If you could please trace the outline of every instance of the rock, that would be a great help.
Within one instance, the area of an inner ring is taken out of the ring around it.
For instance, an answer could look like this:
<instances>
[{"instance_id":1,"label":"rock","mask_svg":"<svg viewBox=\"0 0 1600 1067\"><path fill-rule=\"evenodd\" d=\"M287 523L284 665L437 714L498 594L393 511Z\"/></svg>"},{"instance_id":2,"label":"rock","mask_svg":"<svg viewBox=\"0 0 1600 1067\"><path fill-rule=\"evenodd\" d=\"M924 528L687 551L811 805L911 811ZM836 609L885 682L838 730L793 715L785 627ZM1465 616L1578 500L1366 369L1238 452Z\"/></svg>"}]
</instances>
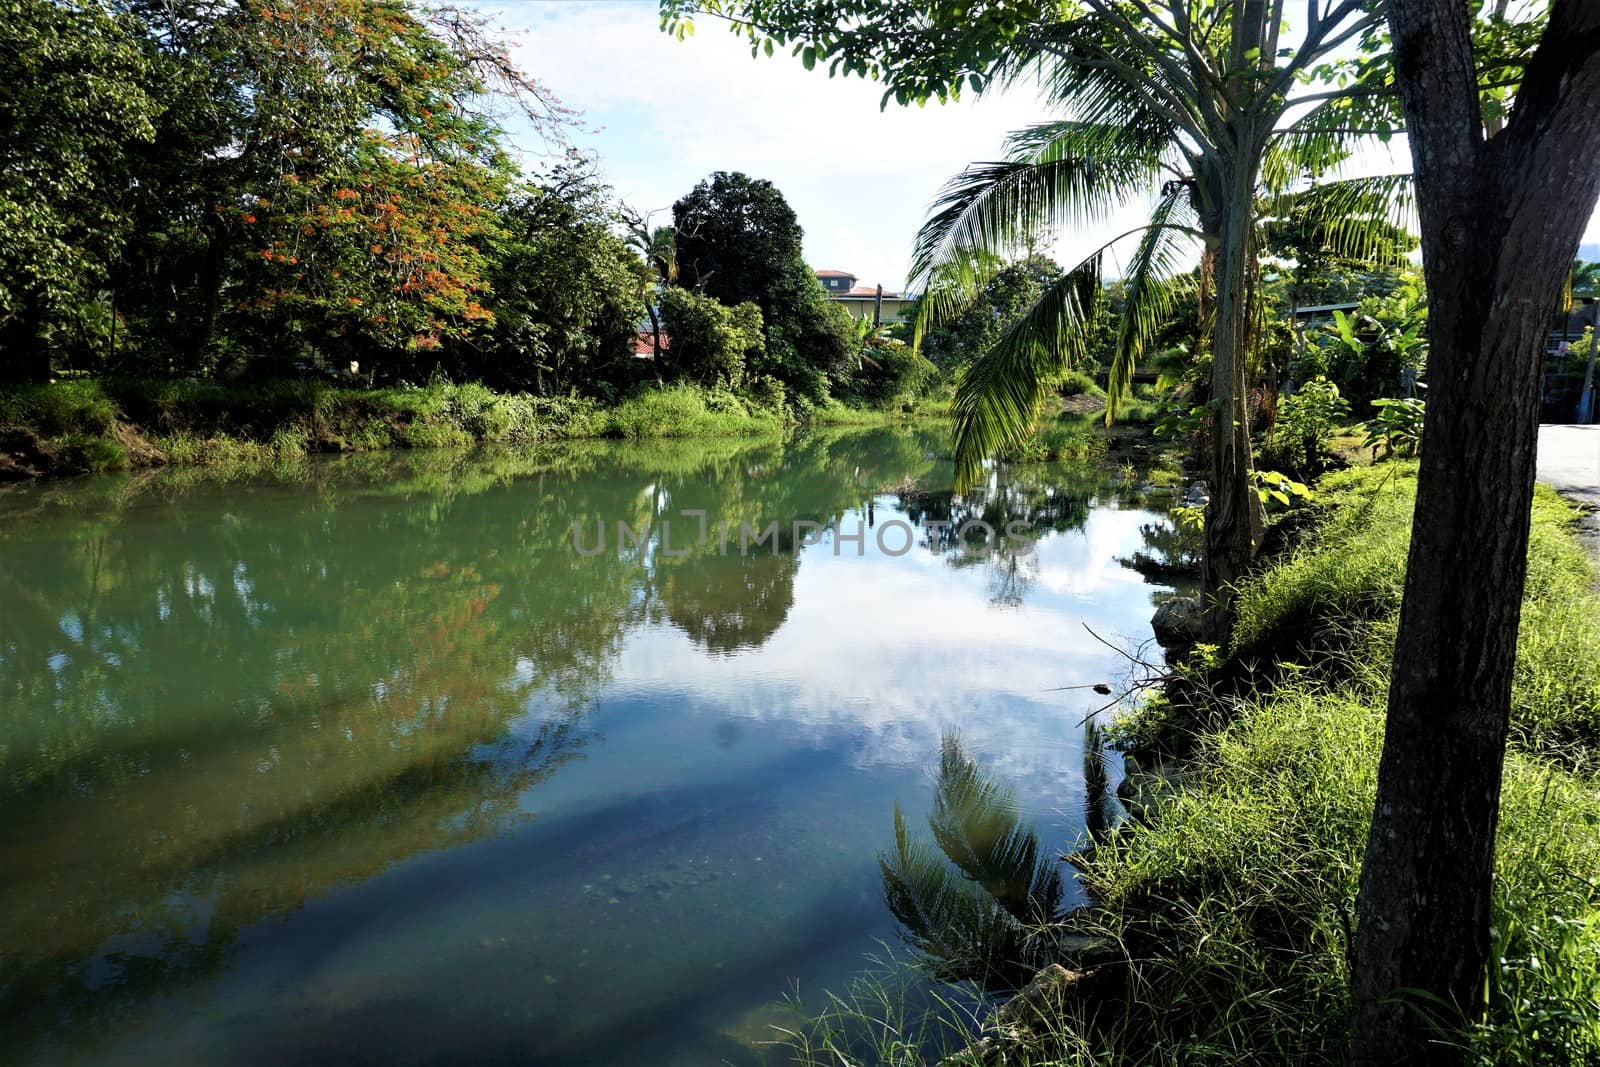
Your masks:
<instances>
[{"instance_id":1,"label":"rock","mask_svg":"<svg viewBox=\"0 0 1600 1067\"><path fill-rule=\"evenodd\" d=\"M1036 1041L1042 1036L1058 1030L1067 1001L1077 995L1079 985L1094 975L1094 971L1072 971L1056 963L1041 970L1027 986L993 1013L985 1026L985 1035L962 1050L939 1061L938 1067L974 1067L995 1062L1013 1062L1007 1052Z\"/></svg>"},{"instance_id":2,"label":"rock","mask_svg":"<svg viewBox=\"0 0 1600 1067\"><path fill-rule=\"evenodd\" d=\"M1157 642L1164 648L1169 650L1190 648L1199 641L1201 634L1202 611L1198 597L1170 597L1159 605L1152 619L1152 625Z\"/></svg>"}]
</instances>

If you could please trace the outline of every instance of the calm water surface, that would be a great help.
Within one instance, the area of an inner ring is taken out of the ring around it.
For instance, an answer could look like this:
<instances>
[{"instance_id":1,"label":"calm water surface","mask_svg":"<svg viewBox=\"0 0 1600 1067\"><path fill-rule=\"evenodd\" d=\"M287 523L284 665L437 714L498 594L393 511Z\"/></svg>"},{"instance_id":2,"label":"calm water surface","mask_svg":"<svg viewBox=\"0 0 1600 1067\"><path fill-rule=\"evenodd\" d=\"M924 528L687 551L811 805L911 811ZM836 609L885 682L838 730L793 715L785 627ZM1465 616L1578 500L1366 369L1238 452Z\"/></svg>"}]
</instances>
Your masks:
<instances>
[{"instance_id":1,"label":"calm water surface","mask_svg":"<svg viewBox=\"0 0 1600 1067\"><path fill-rule=\"evenodd\" d=\"M969 751L1016 788L1048 842L1068 846L1085 825L1081 719L1098 703L1092 693L1046 690L1116 678L1119 658L1085 632L1143 640L1158 588L1118 564L1166 522L1100 473L1043 466L1010 474L967 502L952 501L938 432L870 431L770 442L587 443L511 455L425 453L316 460L229 483L186 470L79 479L0 491L0 1060L25 1063L742 1064L757 1062L784 993L842 986L895 927L882 901L875 853L892 843L892 805L925 812L942 732L959 729ZM850 535L871 521L862 556L852 541L720 553L683 509L734 522L813 520ZM1040 541L1032 554L962 552L931 519L1030 520ZM573 550L573 523L608 525L606 551L585 558ZM897 528L878 549L874 532L897 519L917 528L910 551ZM651 533L618 550L616 520Z\"/></svg>"}]
</instances>

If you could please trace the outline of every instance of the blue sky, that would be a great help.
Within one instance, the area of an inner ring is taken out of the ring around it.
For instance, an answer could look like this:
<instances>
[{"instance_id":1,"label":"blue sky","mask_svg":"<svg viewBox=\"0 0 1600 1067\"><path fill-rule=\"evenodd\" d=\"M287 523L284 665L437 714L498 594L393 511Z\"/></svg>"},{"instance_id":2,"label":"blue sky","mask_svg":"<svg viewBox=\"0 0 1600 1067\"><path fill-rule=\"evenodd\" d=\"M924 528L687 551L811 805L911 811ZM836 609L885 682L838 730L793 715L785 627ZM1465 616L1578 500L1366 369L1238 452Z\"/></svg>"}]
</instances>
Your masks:
<instances>
[{"instance_id":1,"label":"blue sky","mask_svg":"<svg viewBox=\"0 0 1600 1067\"><path fill-rule=\"evenodd\" d=\"M575 144L599 157L601 172L624 201L641 211L660 210L656 222L670 222L670 204L713 170L739 170L774 182L794 208L804 229L806 255L813 267L850 270L865 284L903 285L912 240L942 182L972 161L998 159L1005 132L1047 118L1030 94L1019 92L954 105L880 109L877 83L807 71L792 57L753 59L747 45L714 20L702 19L695 36L681 42L660 32L655 0L476 0L513 41L517 62L584 115ZM1142 211L1137 202L1101 227L1058 234L1057 258L1067 261L1137 223ZM1405 167L1402 160L1371 160L1363 169L1387 173ZM1599 214L1583 239L1600 243Z\"/></svg>"}]
</instances>

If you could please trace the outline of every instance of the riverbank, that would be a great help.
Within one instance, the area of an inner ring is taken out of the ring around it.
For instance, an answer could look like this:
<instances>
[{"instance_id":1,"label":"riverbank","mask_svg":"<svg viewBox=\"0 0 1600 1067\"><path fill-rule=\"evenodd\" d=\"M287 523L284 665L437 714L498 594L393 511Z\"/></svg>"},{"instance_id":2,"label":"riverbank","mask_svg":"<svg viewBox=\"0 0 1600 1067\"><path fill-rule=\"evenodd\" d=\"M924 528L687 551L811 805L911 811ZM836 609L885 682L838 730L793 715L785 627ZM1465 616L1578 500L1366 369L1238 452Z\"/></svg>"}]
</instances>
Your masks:
<instances>
[{"instance_id":1,"label":"riverbank","mask_svg":"<svg viewBox=\"0 0 1600 1067\"><path fill-rule=\"evenodd\" d=\"M1131 774L1129 788L1145 818L1077 862L1098 907L1076 916L1077 932L1118 948L1111 962L1131 976L1118 1010L1066 1019L1060 1032L1076 1041L1125 1049L1130 1061L1342 1063L1347 1029L1347 951L1382 738L1383 717L1415 492L1414 463L1340 472L1322 479L1316 525L1241 591L1237 633L1228 649L1199 649L1164 691L1118 727ZM1594 879L1600 831L1600 600L1594 592L1594 569L1576 539L1577 510L1545 486L1536 494L1502 806L1489 1011L1469 1033L1446 1036L1479 1064L1589 1062L1600 1055L1600 883Z\"/></svg>"},{"instance_id":2,"label":"riverbank","mask_svg":"<svg viewBox=\"0 0 1600 1067\"><path fill-rule=\"evenodd\" d=\"M753 436L778 434L796 425L877 425L938 414L926 406L913 412L853 408L837 403L805 410L767 406L727 391L684 385L642 391L609 407L589 398L497 393L482 385L437 383L419 387L359 388L306 380L227 385L184 381L82 380L11 388L0 394L0 481L171 464L217 466L262 462L316 453L365 452L396 448L434 448L490 443L522 444L565 439Z\"/></svg>"}]
</instances>

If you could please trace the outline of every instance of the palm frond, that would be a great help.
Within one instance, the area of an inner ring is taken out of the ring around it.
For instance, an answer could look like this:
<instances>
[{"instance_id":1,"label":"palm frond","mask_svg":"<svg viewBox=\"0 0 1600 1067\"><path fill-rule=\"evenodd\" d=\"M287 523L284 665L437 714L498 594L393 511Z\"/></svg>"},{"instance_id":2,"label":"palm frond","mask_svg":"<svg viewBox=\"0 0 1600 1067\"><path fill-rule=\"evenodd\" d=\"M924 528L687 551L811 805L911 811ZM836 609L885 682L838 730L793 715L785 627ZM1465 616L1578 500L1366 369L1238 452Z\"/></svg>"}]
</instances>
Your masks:
<instances>
[{"instance_id":1,"label":"palm frond","mask_svg":"<svg viewBox=\"0 0 1600 1067\"><path fill-rule=\"evenodd\" d=\"M963 491L977 481L985 459L1024 442L1035 425L1041 405L1063 373L1084 351L1084 340L1090 305L1082 297L1088 280L1098 285L1102 249L1044 290L1032 306L1012 324L992 348L978 356L963 372L952 406L955 423L956 490Z\"/></svg>"},{"instance_id":2,"label":"palm frond","mask_svg":"<svg viewBox=\"0 0 1600 1067\"><path fill-rule=\"evenodd\" d=\"M1177 49L1161 54L1157 37L1134 41L1113 19L1092 12L1085 12L1040 28L1014 42L991 75L1009 85L1036 78L1041 96L1080 120L1160 130L1162 140L1186 139L1193 148L1203 141L1204 121L1196 105L1187 59Z\"/></svg>"},{"instance_id":3,"label":"palm frond","mask_svg":"<svg viewBox=\"0 0 1600 1067\"><path fill-rule=\"evenodd\" d=\"M937 845L965 876L982 887L1011 917L1024 924L1040 925L1051 920L1065 895L1057 863L1042 855L1037 834L1022 824L1013 793L984 772L963 750L957 737L945 736L933 808L929 821Z\"/></svg>"},{"instance_id":4,"label":"palm frond","mask_svg":"<svg viewBox=\"0 0 1600 1067\"><path fill-rule=\"evenodd\" d=\"M929 819L937 849L913 837L898 804L894 812L895 846L878 857L886 901L906 939L941 978L977 980L989 985L1018 985L1032 975L1048 953L1050 930L1065 900L1065 885L1054 857L1045 856L1036 833L1024 826L1013 795L966 755L957 737L951 733L943 739L934 803Z\"/></svg>"},{"instance_id":5,"label":"palm frond","mask_svg":"<svg viewBox=\"0 0 1600 1067\"><path fill-rule=\"evenodd\" d=\"M1021 237L1040 225L1065 226L1095 222L1129 199L1132 191L1148 187L1160 168L1159 147L1142 132L1119 126L1064 122L1033 127L1012 135L1008 161L973 165L946 183L915 241L910 272L912 286L924 288L912 344L919 345L925 329L965 308L986 278L995 254L1015 245Z\"/></svg>"},{"instance_id":6,"label":"palm frond","mask_svg":"<svg viewBox=\"0 0 1600 1067\"><path fill-rule=\"evenodd\" d=\"M1187 190L1176 184L1163 192L1132 260L1125 286L1125 307L1119 322L1117 343L1108 374L1106 420L1108 426L1119 413L1137 367L1153 337L1169 319L1177 296L1193 281L1185 279L1183 252L1195 242L1184 224L1191 211Z\"/></svg>"},{"instance_id":7,"label":"palm frond","mask_svg":"<svg viewBox=\"0 0 1600 1067\"><path fill-rule=\"evenodd\" d=\"M1392 266L1403 264L1414 243L1410 238L1418 229L1414 183L1410 174L1393 174L1340 179L1276 197L1257 207L1259 215L1266 219L1293 218L1299 226L1318 236L1319 243L1333 256L1347 260Z\"/></svg>"},{"instance_id":8,"label":"palm frond","mask_svg":"<svg viewBox=\"0 0 1600 1067\"><path fill-rule=\"evenodd\" d=\"M886 904L901 927L904 938L943 978L983 978L1005 954L1015 952L1020 937L1014 922L978 884L962 877L936 848L910 835L903 812L897 804L894 811L895 848L878 856Z\"/></svg>"}]
</instances>

